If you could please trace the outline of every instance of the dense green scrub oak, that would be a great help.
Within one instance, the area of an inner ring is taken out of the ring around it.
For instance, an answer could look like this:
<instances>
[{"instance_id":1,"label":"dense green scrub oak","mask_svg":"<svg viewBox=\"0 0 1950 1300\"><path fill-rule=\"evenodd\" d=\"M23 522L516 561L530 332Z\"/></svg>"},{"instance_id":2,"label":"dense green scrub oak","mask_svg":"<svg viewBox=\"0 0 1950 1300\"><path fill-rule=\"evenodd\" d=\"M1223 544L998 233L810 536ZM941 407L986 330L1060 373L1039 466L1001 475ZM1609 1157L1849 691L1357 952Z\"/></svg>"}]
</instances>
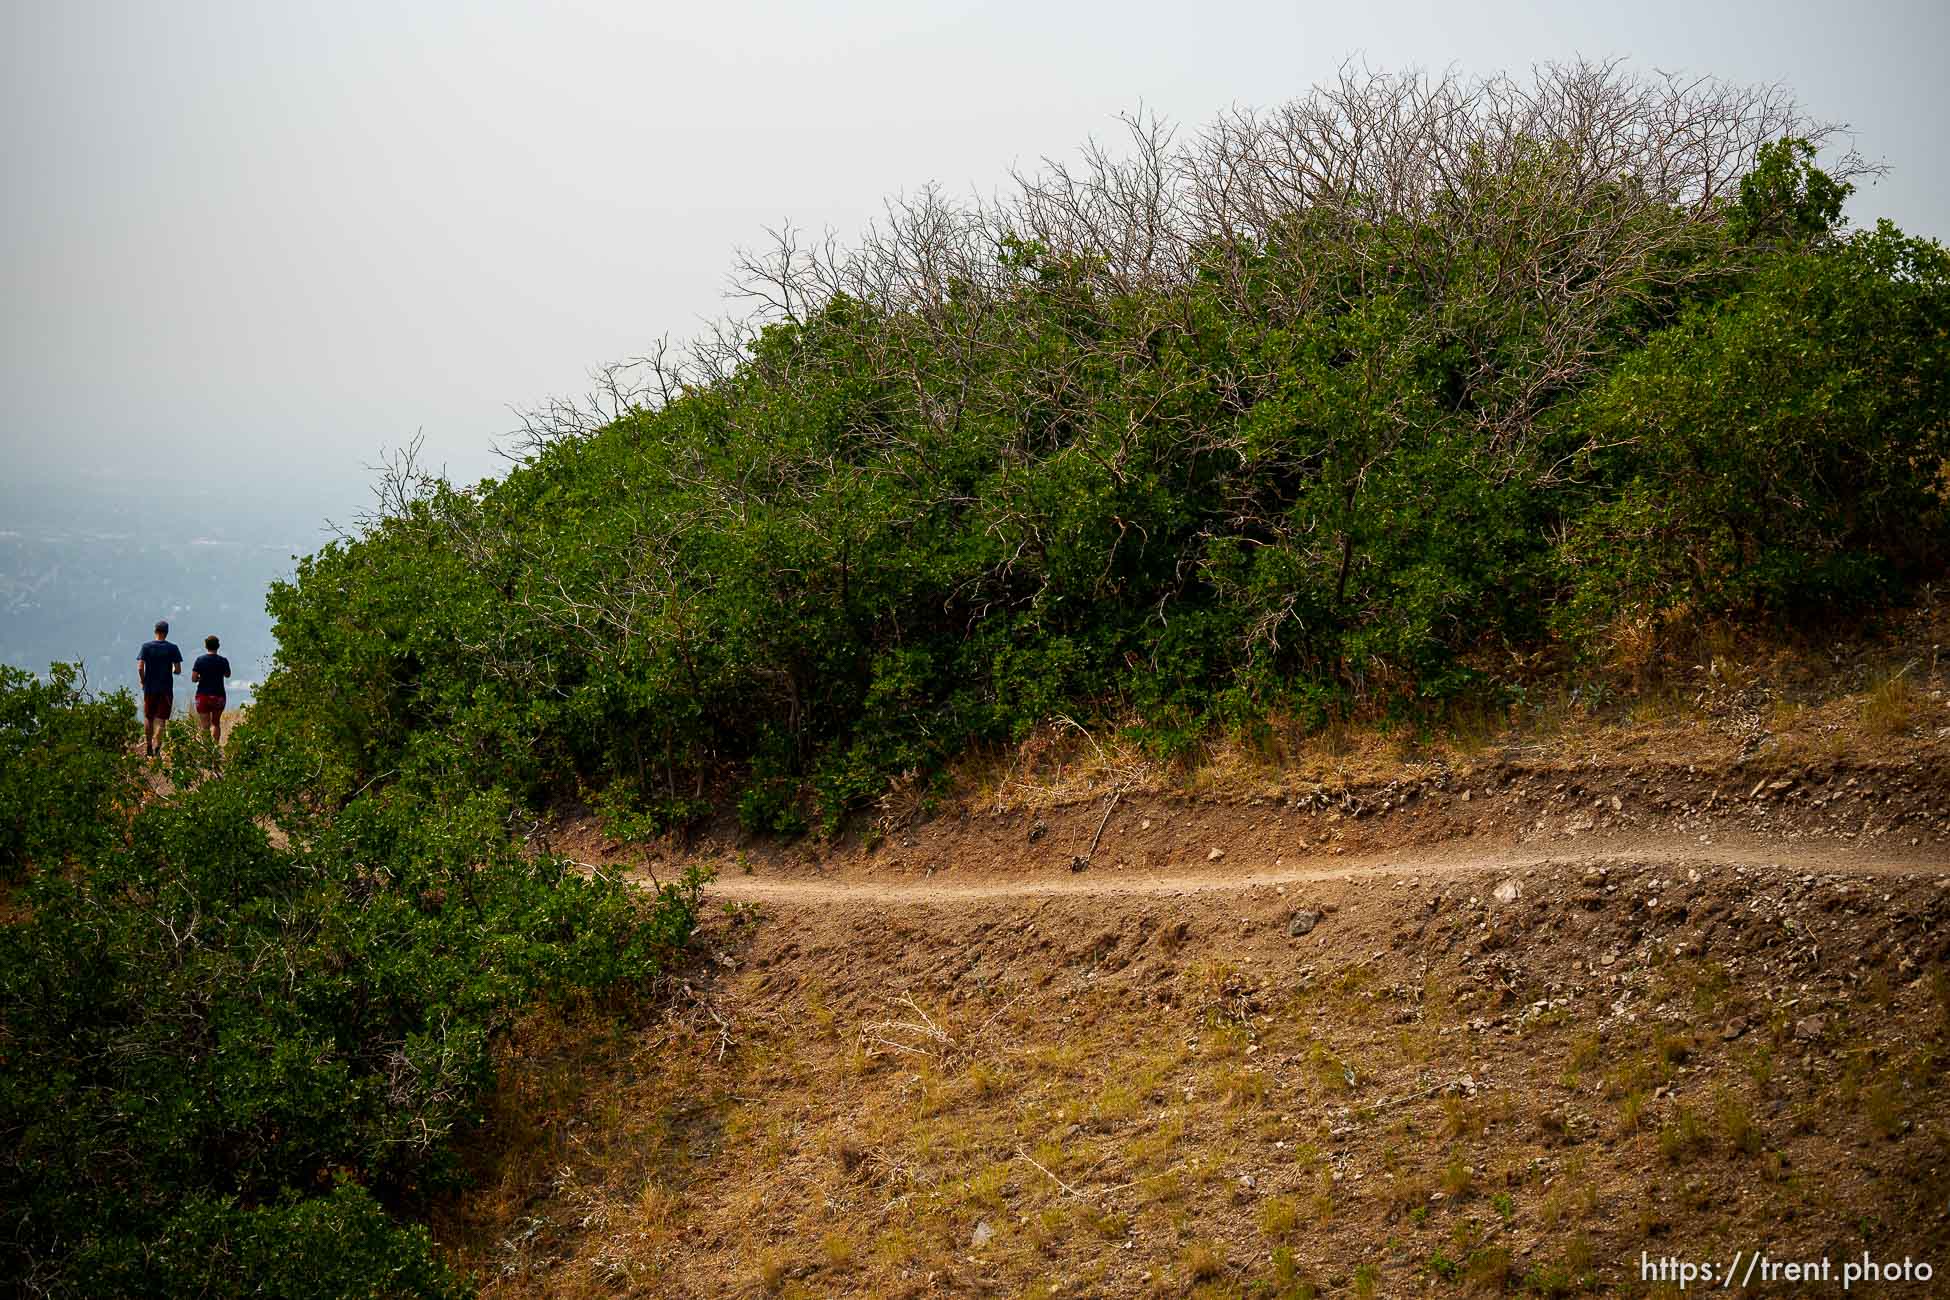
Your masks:
<instances>
[{"instance_id":1,"label":"dense green scrub oak","mask_svg":"<svg viewBox=\"0 0 1950 1300\"><path fill-rule=\"evenodd\" d=\"M99 851L110 843L115 815L134 804L139 787L134 770L122 756L141 730L127 692L91 697L73 665L57 664L45 678L0 664L0 879L18 879L28 863Z\"/></svg>"},{"instance_id":2,"label":"dense green scrub oak","mask_svg":"<svg viewBox=\"0 0 1950 1300\"><path fill-rule=\"evenodd\" d=\"M1600 447L1576 507L1568 510L1556 561L1566 587L1555 614L1571 633L1595 633L1620 615L1777 613L1791 618L1884 603L1943 567L1950 439L1950 264L1939 244L1905 237L1885 222L1875 229L1768 259L1735 294L1692 311L1624 361L1577 404L1568 417Z\"/></svg>"},{"instance_id":3,"label":"dense green scrub oak","mask_svg":"<svg viewBox=\"0 0 1950 1300\"><path fill-rule=\"evenodd\" d=\"M0 677L0 750L20 756L33 782L0 783L0 820L30 827L0 943L0 1271L34 1293L61 1295L450 1295L466 1289L434 1257L418 1212L457 1176L452 1138L477 1120L494 1078L492 1046L536 999L599 996L641 985L687 940L697 912L697 876L649 897L527 851L510 837L506 795L384 784L330 809L307 805L301 790L315 768L307 754L258 752L252 774L218 773L211 748L178 726L172 790L136 803L128 698L78 699L59 672L55 688Z\"/></svg>"},{"instance_id":4,"label":"dense green scrub oak","mask_svg":"<svg viewBox=\"0 0 1950 1300\"><path fill-rule=\"evenodd\" d=\"M1350 703L1414 710L1463 691L1497 691L1504 664L1596 647L1620 620L1781 617L1887 601L1944 571L1946 277L1943 249L1885 228L1845 236L1834 228L1845 192L1793 138L1763 148L1738 189L1684 208L1647 202L1629 175L1574 189L1561 181L1574 142L1541 139L1480 162L1405 216L1300 207L1245 238L1189 245L1179 273L1122 279L1102 257L1006 234L980 287L947 276L928 299L889 304L837 290L757 329L736 364L586 432L541 442L505 479L463 489L433 478L405 484L360 534L309 557L271 599L282 655L258 705L266 732L303 731L328 788L347 793L384 772L496 785L533 800L598 788L617 825L643 832L694 816L729 785L747 827L780 833L838 821L906 772L924 779L969 744L1011 739L1050 717L1114 720L1162 748L1278 708L1313 717Z\"/></svg>"}]
</instances>

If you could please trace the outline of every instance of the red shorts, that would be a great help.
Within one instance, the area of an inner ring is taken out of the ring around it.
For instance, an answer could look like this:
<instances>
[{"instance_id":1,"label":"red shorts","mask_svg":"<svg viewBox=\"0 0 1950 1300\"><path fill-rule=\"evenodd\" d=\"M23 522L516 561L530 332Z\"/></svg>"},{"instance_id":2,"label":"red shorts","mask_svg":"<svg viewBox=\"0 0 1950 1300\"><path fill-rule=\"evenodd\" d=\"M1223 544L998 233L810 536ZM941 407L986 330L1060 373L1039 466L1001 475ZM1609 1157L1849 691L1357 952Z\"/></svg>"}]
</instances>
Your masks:
<instances>
[{"instance_id":1,"label":"red shorts","mask_svg":"<svg viewBox=\"0 0 1950 1300\"><path fill-rule=\"evenodd\" d=\"M199 694L195 698L195 709L197 713L205 715L221 715L225 708L226 696Z\"/></svg>"},{"instance_id":2,"label":"red shorts","mask_svg":"<svg viewBox=\"0 0 1950 1300\"><path fill-rule=\"evenodd\" d=\"M168 720L171 715L173 700L173 693L147 693L145 697L145 719L150 720Z\"/></svg>"}]
</instances>

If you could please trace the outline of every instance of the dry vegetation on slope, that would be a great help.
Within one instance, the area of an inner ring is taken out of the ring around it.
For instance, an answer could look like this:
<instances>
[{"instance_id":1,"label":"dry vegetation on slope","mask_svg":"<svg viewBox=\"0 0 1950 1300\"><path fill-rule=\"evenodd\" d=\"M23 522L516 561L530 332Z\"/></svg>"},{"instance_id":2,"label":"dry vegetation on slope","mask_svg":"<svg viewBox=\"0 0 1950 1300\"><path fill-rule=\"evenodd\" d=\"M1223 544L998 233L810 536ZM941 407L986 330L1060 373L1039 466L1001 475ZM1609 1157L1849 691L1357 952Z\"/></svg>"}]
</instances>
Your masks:
<instances>
[{"instance_id":1,"label":"dry vegetation on slope","mask_svg":"<svg viewBox=\"0 0 1950 1300\"><path fill-rule=\"evenodd\" d=\"M1073 758L1063 783L1033 787L1026 757L1002 785L971 782L961 806L815 850L700 844L718 863L721 910L665 1010L650 1018L602 1012L530 1022L507 1059L498 1108L475 1153L478 1190L446 1208L438 1235L500 1295L1310 1295L1663 1293L1639 1274L1641 1252L1723 1261L1758 1248L1783 1258L1950 1260L1950 832L1943 683L1924 669L1904 689L1902 726L1886 725L1887 673L1764 714L1760 743L1710 701L1602 729L1567 722L1547 748L1533 736L1484 738L1472 757L1447 750L1381 755L1356 737L1339 742L1340 784L1291 755L1280 776L1244 765L1106 787L1116 756ZM1083 872L1067 869L1102 825L1101 845Z\"/></svg>"},{"instance_id":2,"label":"dry vegetation on slope","mask_svg":"<svg viewBox=\"0 0 1950 1300\"><path fill-rule=\"evenodd\" d=\"M1365 868L1337 879L1196 891L735 905L710 935L715 971L695 973L670 1016L649 1027L588 1021L534 1025L510 1067L499 1122L521 1139L484 1164L485 1191L456 1208L445 1233L508 1294L1243 1294L1399 1294L1424 1280L1562 1293L1632 1282L1640 1251L1726 1258L1739 1248L1841 1258L1863 1249L1941 1260L1950 1241L1950 1134L1945 1128L1947 876L1792 870L1627 855L1483 870Z\"/></svg>"}]
</instances>

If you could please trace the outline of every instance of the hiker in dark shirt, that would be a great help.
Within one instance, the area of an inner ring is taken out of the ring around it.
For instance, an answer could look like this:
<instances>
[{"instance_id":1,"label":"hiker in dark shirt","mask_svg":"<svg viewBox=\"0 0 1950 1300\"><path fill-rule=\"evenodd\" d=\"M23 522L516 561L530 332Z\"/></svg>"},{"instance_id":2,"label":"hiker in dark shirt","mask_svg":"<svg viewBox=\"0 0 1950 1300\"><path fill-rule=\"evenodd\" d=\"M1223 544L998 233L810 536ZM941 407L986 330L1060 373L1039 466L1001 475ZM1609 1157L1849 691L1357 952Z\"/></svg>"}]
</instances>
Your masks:
<instances>
[{"instance_id":1,"label":"hiker in dark shirt","mask_svg":"<svg viewBox=\"0 0 1950 1300\"><path fill-rule=\"evenodd\" d=\"M144 694L145 746L147 756L154 757L159 753L161 734L173 708L173 676L181 673L183 660L179 648L167 640L169 624L159 620L154 627L155 639L142 645L138 654L138 679Z\"/></svg>"},{"instance_id":2,"label":"hiker in dark shirt","mask_svg":"<svg viewBox=\"0 0 1950 1300\"><path fill-rule=\"evenodd\" d=\"M221 641L215 634L205 637L206 652L195 661L191 674L195 687L195 711L199 727L207 732L220 748L222 742L221 723L227 700L225 680L232 672L228 659L217 652Z\"/></svg>"}]
</instances>

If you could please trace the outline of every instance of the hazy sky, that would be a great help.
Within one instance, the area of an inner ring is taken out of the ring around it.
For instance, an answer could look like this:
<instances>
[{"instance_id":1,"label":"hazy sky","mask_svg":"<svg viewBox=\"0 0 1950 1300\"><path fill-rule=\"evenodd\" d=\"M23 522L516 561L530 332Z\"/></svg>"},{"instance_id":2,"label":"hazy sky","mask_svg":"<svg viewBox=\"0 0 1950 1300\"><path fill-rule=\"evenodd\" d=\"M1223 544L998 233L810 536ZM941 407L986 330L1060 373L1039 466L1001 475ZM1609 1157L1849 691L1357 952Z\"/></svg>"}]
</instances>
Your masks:
<instances>
[{"instance_id":1,"label":"hazy sky","mask_svg":"<svg viewBox=\"0 0 1950 1300\"><path fill-rule=\"evenodd\" d=\"M1916 233L1950 236L1942 59L1950 36L1946 4L1480 3L927 3L923 0L661 4L237 3L2 0L0 131L4 410L0 438L13 473L208 482L214 466L251 490L294 492L356 475L380 450L423 430L433 457L464 477L494 470L489 443L513 425L508 408L582 388L590 368L717 315L732 251L781 221L852 231L890 194L936 180L953 190L994 190L1010 166L1065 152L1139 102L1192 127L1227 105L1279 103L1355 56L1371 66L1493 72L1576 55L1628 57L1634 66L1789 84L1815 116L1852 123L1858 149L1894 170L1852 204L1857 222L1886 214Z\"/></svg>"}]
</instances>

